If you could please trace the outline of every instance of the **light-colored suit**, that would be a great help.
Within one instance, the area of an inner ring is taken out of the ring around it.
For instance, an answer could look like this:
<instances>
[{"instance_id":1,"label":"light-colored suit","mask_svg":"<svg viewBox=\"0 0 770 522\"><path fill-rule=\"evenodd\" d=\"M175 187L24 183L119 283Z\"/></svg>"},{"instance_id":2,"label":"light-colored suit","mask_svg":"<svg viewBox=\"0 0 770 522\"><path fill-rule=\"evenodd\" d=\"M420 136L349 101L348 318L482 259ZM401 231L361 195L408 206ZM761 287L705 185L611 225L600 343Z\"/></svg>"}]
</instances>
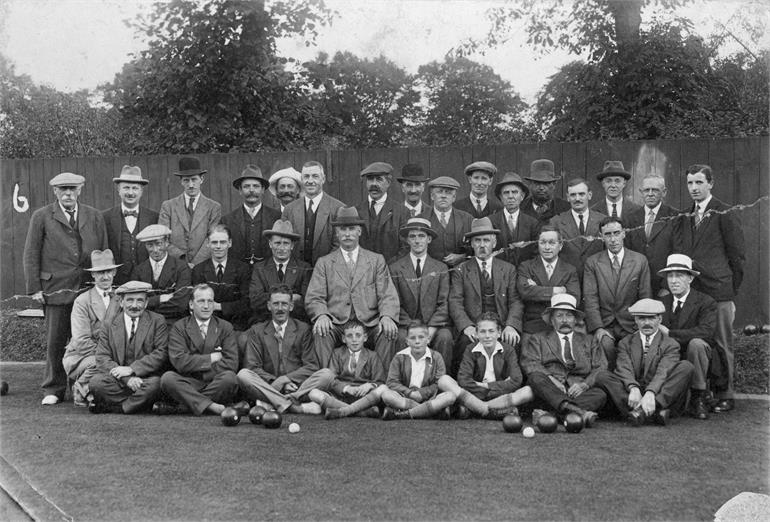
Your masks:
<instances>
[{"instance_id":1,"label":"light-colored suit","mask_svg":"<svg viewBox=\"0 0 770 522\"><path fill-rule=\"evenodd\" d=\"M158 223L167 226L172 232L168 251L171 256L178 258L184 257L186 263L195 265L209 258L210 254L206 241L209 227L219 223L221 219L221 204L200 193L193 214L192 223L190 223L183 194L163 202L160 209Z\"/></svg>"},{"instance_id":2,"label":"light-colored suit","mask_svg":"<svg viewBox=\"0 0 770 522\"><path fill-rule=\"evenodd\" d=\"M324 193L316 211L316 219L312 247L312 266L320 258L326 255L339 245L331 221L336 215L339 209L343 207L344 203L326 193ZM294 232L300 236L297 242L294 254L295 258L304 260L305 244L304 234L305 226L306 198L301 197L286 206L283 212L283 219L289 220L292 224Z\"/></svg>"}]
</instances>

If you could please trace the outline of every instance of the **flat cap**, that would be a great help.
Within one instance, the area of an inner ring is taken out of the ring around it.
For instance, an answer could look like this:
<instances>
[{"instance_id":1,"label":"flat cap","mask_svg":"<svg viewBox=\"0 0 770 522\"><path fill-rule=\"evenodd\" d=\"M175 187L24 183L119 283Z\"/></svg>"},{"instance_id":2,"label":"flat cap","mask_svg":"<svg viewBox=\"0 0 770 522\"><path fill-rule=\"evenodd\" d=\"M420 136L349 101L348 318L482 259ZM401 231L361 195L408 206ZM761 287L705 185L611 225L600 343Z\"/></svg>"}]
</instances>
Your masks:
<instances>
[{"instance_id":1,"label":"flat cap","mask_svg":"<svg viewBox=\"0 0 770 522\"><path fill-rule=\"evenodd\" d=\"M85 183L85 178L82 176L77 174L66 172L64 172L59 174L49 181L49 185L56 187L65 186L76 186L81 185Z\"/></svg>"},{"instance_id":2,"label":"flat cap","mask_svg":"<svg viewBox=\"0 0 770 522\"><path fill-rule=\"evenodd\" d=\"M152 241L166 237L171 235L171 230L164 225L158 224L154 224L146 227L142 230L136 235L136 239L142 242Z\"/></svg>"},{"instance_id":3,"label":"flat cap","mask_svg":"<svg viewBox=\"0 0 770 522\"><path fill-rule=\"evenodd\" d=\"M470 175L476 171L482 171L488 173L492 177L496 176L497 170L496 166L489 162L483 161L477 161L465 167L464 171L466 175Z\"/></svg>"},{"instance_id":4,"label":"flat cap","mask_svg":"<svg viewBox=\"0 0 770 522\"><path fill-rule=\"evenodd\" d=\"M365 167L361 172L359 176L364 177L370 175L374 175L391 174L393 170L392 165L384 162L374 162Z\"/></svg>"},{"instance_id":5,"label":"flat cap","mask_svg":"<svg viewBox=\"0 0 770 522\"><path fill-rule=\"evenodd\" d=\"M458 190L460 186L459 182L452 178L448 176L441 176L430 181L429 180L428 186L431 188L436 187L440 187Z\"/></svg>"},{"instance_id":6,"label":"flat cap","mask_svg":"<svg viewBox=\"0 0 770 522\"><path fill-rule=\"evenodd\" d=\"M118 295L141 292L146 293L152 290L152 284L140 281L128 281L116 289L115 292Z\"/></svg>"},{"instance_id":7,"label":"flat cap","mask_svg":"<svg viewBox=\"0 0 770 522\"><path fill-rule=\"evenodd\" d=\"M665 313L664 304L660 301L648 298L643 299L639 300L628 308L629 313L636 316L653 316Z\"/></svg>"}]
</instances>

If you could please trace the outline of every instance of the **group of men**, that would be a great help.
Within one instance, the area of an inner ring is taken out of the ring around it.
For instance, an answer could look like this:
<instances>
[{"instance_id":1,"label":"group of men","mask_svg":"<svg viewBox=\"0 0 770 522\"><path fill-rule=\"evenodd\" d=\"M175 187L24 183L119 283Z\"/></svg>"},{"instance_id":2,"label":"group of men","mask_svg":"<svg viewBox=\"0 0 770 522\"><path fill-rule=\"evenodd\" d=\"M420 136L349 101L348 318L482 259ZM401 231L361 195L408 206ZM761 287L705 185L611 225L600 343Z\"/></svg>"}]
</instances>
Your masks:
<instances>
[{"instance_id":1,"label":"group of men","mask_svg":"<svg viewBox=\"0 0 770 522\"><path fill-rule=\"evenodd\" d=\"M183 193L162 203L159 214L139 204L148 181L137 167L126 166L114 180L121 204L102 213L77 201L85 178L66 172L51 179L56 201L33 214L23 256L27 290L45 309L48 336L43 405L61 403L71 381L73 401L94 411L218 413L238 398L297 413L326 413L328 418L376 413L386 419L412 417L474 413L494 419L529 401L559 414L578 413L589 427L601 411L620 415L637 425L649 419L663 424L686 408L698 419L733 409L732 302L743 278L744 246L738 215L710 194L715 181L709 165L692 165L684 174L693 205L683 213L665 204L666 180L651 174L641 181L642 207L624 198L624 189L631 176L619 161L607 161L598 176L606 198L591 207L592 192L583 178L567 181L567 202L554 196L559 177L550 159L534 160L525 179L512 172L499 176L495 165L481 160L465 167L471 195L455 202L460 183L446 175L429 180L419 165L407 164L395 178L403 190L403 204L389 193L395 172L389 163L374 162L359 173L368 197L354 208L326 194L323 164L308 161L301 170L281 169L266 180L258 166L249 165L231 183L244 202L228 214L200 191L207 174L195 157L182 157L177 171Z\"/></svg>"}]
</instances>

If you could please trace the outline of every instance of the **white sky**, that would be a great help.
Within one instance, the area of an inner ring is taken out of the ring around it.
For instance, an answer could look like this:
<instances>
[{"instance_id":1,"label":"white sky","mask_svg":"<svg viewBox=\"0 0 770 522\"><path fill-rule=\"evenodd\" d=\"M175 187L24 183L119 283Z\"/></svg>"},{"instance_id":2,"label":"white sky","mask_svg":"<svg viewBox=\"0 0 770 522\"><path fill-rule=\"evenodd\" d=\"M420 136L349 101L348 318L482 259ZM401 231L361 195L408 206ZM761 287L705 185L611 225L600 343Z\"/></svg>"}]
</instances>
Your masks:
<instances>
[{"instance_id":1,"label":"white sky","mask_svg":"<svg viewBox=\"0 0 770 522\"><path fill-rule=\"evenodd\" d=\"M129 53L142 49L142 43L122 21L150 7L150 0L0 0L0 51L15 64L17 73L29 74L34 81L67 91L90 88L111 80L129 58ZM500 2L484 0L327 0L327 4L339 12L331 27L325 28L317 41L317 47L308 49L300 42L281 42L281 52L303 60L312 58L320 49L331 54L339 50L348 50L361 57L374 57L381 53L411 73L423 63L442 59L447 50L468 36L485 34L488 24L485 18L485 9ZM526 101L533 102L539 89L560 66L576 58L560 51L544 56L535 55L526 45L526 37L522 32L522 37L482 56L470 57L492 66L502 77L510 81ZM715 19L726 23L739 1L698 0L682 12L710 31Z\"/></svg>"}]
</instances>

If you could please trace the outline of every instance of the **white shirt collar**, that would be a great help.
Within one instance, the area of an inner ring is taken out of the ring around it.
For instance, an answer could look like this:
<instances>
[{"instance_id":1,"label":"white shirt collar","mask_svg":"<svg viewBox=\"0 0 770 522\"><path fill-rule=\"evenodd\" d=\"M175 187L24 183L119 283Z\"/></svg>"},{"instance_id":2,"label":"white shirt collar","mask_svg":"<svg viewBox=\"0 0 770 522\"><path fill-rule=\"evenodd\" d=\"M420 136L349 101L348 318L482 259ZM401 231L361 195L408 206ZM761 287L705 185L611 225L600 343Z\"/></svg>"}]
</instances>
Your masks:
<instances>
[{"instance_id":1,"label":"white shirt collar","mask_svg":"<svg viewBox=\"0 0 770 522\"><path fill-rule=\"evenodd\" d=\"M324 193L322 192L320 193L314 197L310 198L307 196L305 196L305 199L304 206L307 211L308 205L308 200L311 200L313 203L313 210L316 212L320 204Z\"/></svg>"},{"instance_id":2,"label":"white shirt collar","mask_svg":"<svg viewBox=\"0 0 770 522\"><path fill-rule=\"evenodd\" d=\"M254 206L253 210L244 203L243 206L246 211L250 216L254 216L255 215L261 210L262 204L263 203L259 203L255 208Z\"/></svg>"},{"instance_id":3,"label":"white shirt collar","mask_svg":"<svg viewBox=\"0 0 770 522\"><path fill-rule=\"evenodd\" d=\"M121 215L123 212L132 211L132 212L135 211L138 213L139 209L139 205L138 204L135 208L131 209L127 207L123 204L121 202Z\"/></svg>"},{"instance_id":4,"label":"white shirt collar","mask_svg":"<svg viewBox=\"0 0 770 522\"><path fill-rule=\"evenodd\" d=\"M491 360L494 355L498 353L503 353L504 351L503 346L498 341L496 344L491 355L492 356L487 356L487 353L481 342L478 342L471 351L474 352L482 353L486 358Z\"/></svg>"},{"instance_id":5,"label":"white shirt collar","mask_svg":"<svg viewBox=\"0 0 770 522\"><path fill-rule=\"evenodd\" d=\"M439 219L442 214L446 215L447 222L451 218L453 207L450 207L449 210L445 211L440 211L434 207L434 212Z\"/></svg>"},{"instance_id":6,"label":"white shirt collar","mask_svg":"<svg viewBox=\"0 0 770 522\"><path fill-rule=\"evenodd\" d=\"M645 340L647 336L640 331L638 331L642 344L643 347L645 343ZM653 344L655 337L658 333L657 331L651 336L650 337L650 341L649 339L650 346Z\"/></svg>"},{"instance_id":7,"label":"white shirt collar","mask_svg":"<svg viewBox=\"0 0 770 522\"><path fill-rule=\"evenodd\" d=\"M227 262L227 258L224 259L224 260L217 262L216 260L215 262L213 258L211 260L214 267L215 271L217 270L219 264L221 264L223 266L223 270L227 269L226 268Z\"/></svg>"},{"instance_id":8,"label":"white shirt collar","mask_svg":"<svg viewBox=\"0 0 770 522\"><path fill-rule=\"evenodd\" d=\"M411 348L408 347L398 352L398 354L408 355L412 361L415 362L429 359L433 359L430 348L426 348L425 354L419 359L414 358L411 352Z\"/></svg>"},{"instance_id":9,"label":"white shirt collar","mask_svg":"<svg viewBox=\"0 0 770 522\"><path fill-rule=\"evenodd\" d=\"M681 297L677 297L672 294L673 299L673 303L675 306L676 302L676 301L680 301L683 305L686 301L688 297L691 290L689 290Z\"/></svg>"},{"instance_id":10,"label":"white shirt collar","mask_svg":"<svg viewBox=\"0 0 770 522\"><path fill-rule=\"evenodd\" d=\"M277 260L273 257L270 257L272 258L277 270L279 266L279 265L283 265L283 267L284 271L285 271L290 260L291 259L284 261L279 261Z\"/></svg>"},{"instance_id":11,"label":"white shirt collar","mask_svg":"<svg viewBox=\"0 0 770 522\"><path fill-rule=\"evenodd\" d=\"M282 324L276 323L278 322L273 321L273 324L275 331L283 336L288 321Z\"/></svg>"},{"instance_id":12,"label":"white shirt collar","mask_svg":"<svg viewBox=\"0 0 770 522\"><path fill-rule=\"evenodd\" d=\"M574 345L573 340L574 330L568 334L564 334L556 332L559 340L563 359L566 360L565 354L565 350L564 337L566 336L569 340L570 349L572 358L574 359Z\"/></svg>"},{"instance_id":13,"label":"white shirt collar","mask_svg":"<svg viewBox=\"0 0 770 522\"><path fill-rule=\"evenodd\" d=\"M702 214L705 211L713 196L712 194L708 194L710 195L702 201L696 203Z\"/></svg>"},{"instance_id":14,"label":"white shirt collar","mask_svg":"<svg viewBox=\"0 0 770 522\"><path fill-rule=\"evenodd\" d=\"M210 319L205 321L201 321L196 318L195 319L198 326L199 330L203 327L205 327L208 332L209 322L210 324Z\"/></svg>"},{"instance_id":15,"label":"white shirt collar","mask_svg":"<svg viewBox=\"0 0 770 522\"><path fill-rule=\"evenodd\" d=\"M645 205L645 220L648 215L649 215L650 211L651 211L657 216L659 212L662 205L662 201L655 206L656 207L650 208Z\"/></svg>"},{"instance_id":16,"label":"white shirt collar","mask_svg":"<svg viewBox=\"0 0 770 522\"><path fill-rule=\"evenodd\" d=\"M133 318L132 318L127 314L124 311L123 317L124 315L124 323L126 330L126 335L130 335L132 323ZM136 327L138 330L138 319L140 318L134 318L137 319Z\"/></svg>"},{"instance_id":17,"label":"white shirt collar","mask_svg":"<svg viewBox=\"0 0 770 522\"><path fill-rule=\"evenodd\" d=\"M504 212L506 221L511 218L515 221L517 221L519 215L520 209L515 209L517 210L513 213L509 213L507 209L504 209Z\"/></svg>"},{"instance_id":18,"label":"white shirt collar","mask_svg":"<svg viewBox=\"0 0 770 522\"><path fill-rule=\"evenodd\" d=\"M541 256L538 256L540 259L542 263L544 268L549 264L551 265L552 269L554 269L554 271L558 261L558 255L553 261L549 262L545 261Z\"/></svg>"},{"instance_id":19,"label":"white shirt collar","mask_svg":"<svg viewBox=\"0 0 770 522\"><path fill-rule=\"evenodd\" d=\"M419 201L417 205L413 206L409 205L409 203L405 201L404 202L405 207L409 210L414 210L416 215L418 215L422 213L422 201Z\"/></svg>"},{"instance_id":20,"label":"white shirt collar","mask_svg":"<svg viewBox=\"0 0 770 522\"><path fill-rule=\"evenodd\" d=\"M486 205L488 200L488 198L486 194L479 198L474 194L470 194L471 201L474 207L476 206L477 202L478 202L483 209Z\"/></svg>"},{"instance_id":21,"label":"white shirt collar","mask_svg":"<svg viewBox=\"0 0 770 522\"><path fill-rule=\"evenodd\" d=\"M573 216L574 221L578 224L580 220L579 216L582 215L583 217L583 222L585 226L587 226L588 214L588 209L584 210L583 214L579 214L572 209L571 208L571 212Z\"/></svg>"},{"instance_id":22,"label":"white shirt collar","mask_svg":"<svg viewBox=\"0 0 770 522\"><path fill-rule=\"evenodd\" d=\"M62 204L57 202L61 208L62 212L67 219L69 219L69 215L66 209L61 205ZM75 213L74 214L74 218L77 219L78 214L79 210L79 206L76 202L76 204L74 208Z\"/></svg>"},{"instance_id":23,"label":"white shirt collar","mask_svg":"<svg viewBox=\"0 0 770 522\"><path fill-rule=\"evenodd\" d=\"M610 262L612 262L613 256L617 256L619 264L621 264L622 265L624 257L625 252L625 248L621 248L620 252L618 254L614 254L607 250L608 255L610 260Z\"/></svg>"},{"instance_id":24,"label":"white shirt collar","mask_svg":"<svg viewBox=\"0 0 770 522\"><path fill-rule=\"evenodd\" d=\"M151 258L149 258L150 262L151 262L151 266L156 267L161 270L165 263L168 258L168 254L167 251L165 255L160 261L156 261Z\"/></svg>"},{"instance_id":25,"label":"white shirt collar","mask_svg":"<svg viewBox=\"0 0 770 522\"><path fill-rule=\"evenodd\" d=\"M616 210L620 215L623 204L623 198L621 197L617 202L613 202L606 198L605 199L606 206L608 211L608 215L611 215L612 209L612 205L615 204L616 206Z\"/></svg>"},{"instance_id":26,"label":"white shirt collar","mask_svg":"<svg viewBox=\"0 0 770 522\"><path fill-rule=\"evenodd\" d=\"M491 257L485 261L487 270L491 275L491 270L492 264L494 257ZM477 257L474 256L475 260L476 260L480 270L482 269L482 260Z\"/></svg>"},{"instance_id":27,"label":"white shirt collar","mask_svg":"<svg viewBox=\"0 0 770 522\"><path fill-rule=\"evenodd\" d=\"M387 193L385 193L379 200L375 201L375 207L379 213L379 209L380 210L387 200ZM371 196L367 196L368 201L368 205L371 206L372 201L374 201L372 197Z\"/></svg>"},{"instance_id":28,"label":"white shirt collar","mask_svg":"<svg viewBox=\"0 0 770 522\"><path fill-rule=\"evenodd\" d=\"M201 195L201 193L197 193L199 194L194 197L193 210L196 209L200 199ZM189 197L186 193L184 194L183 194L185 201L185 207L188 207L190 202L190 195Z\"/></svg>"},{"instance_id":29,"label":"white shirt collar","mask_svg":"<svg viewBox=\"0 0 770 522\"><path fill-rule=\"evenodd\" d=\"M357 246L354 250L350 251L343 250L341 247L340 250L346 262L348 258L352 258L353 262L357 264L357 259L359 255L360 247L361 246Z\"/></svg>"},{"instance_id":30,"label":"white shirt collar","mask_svg":"<svg viewBox=\"0 0 770 522\"><path fill-rule=\"evenodd\" d=\"M425 263L425 261L427 257L427 252L425 253L421 256L415 256L410 250L410 256L413 267L417 267L416 266L417 259L420 259L421 264L421 268L424 269Z\"/></svg>"}]
</instances>

